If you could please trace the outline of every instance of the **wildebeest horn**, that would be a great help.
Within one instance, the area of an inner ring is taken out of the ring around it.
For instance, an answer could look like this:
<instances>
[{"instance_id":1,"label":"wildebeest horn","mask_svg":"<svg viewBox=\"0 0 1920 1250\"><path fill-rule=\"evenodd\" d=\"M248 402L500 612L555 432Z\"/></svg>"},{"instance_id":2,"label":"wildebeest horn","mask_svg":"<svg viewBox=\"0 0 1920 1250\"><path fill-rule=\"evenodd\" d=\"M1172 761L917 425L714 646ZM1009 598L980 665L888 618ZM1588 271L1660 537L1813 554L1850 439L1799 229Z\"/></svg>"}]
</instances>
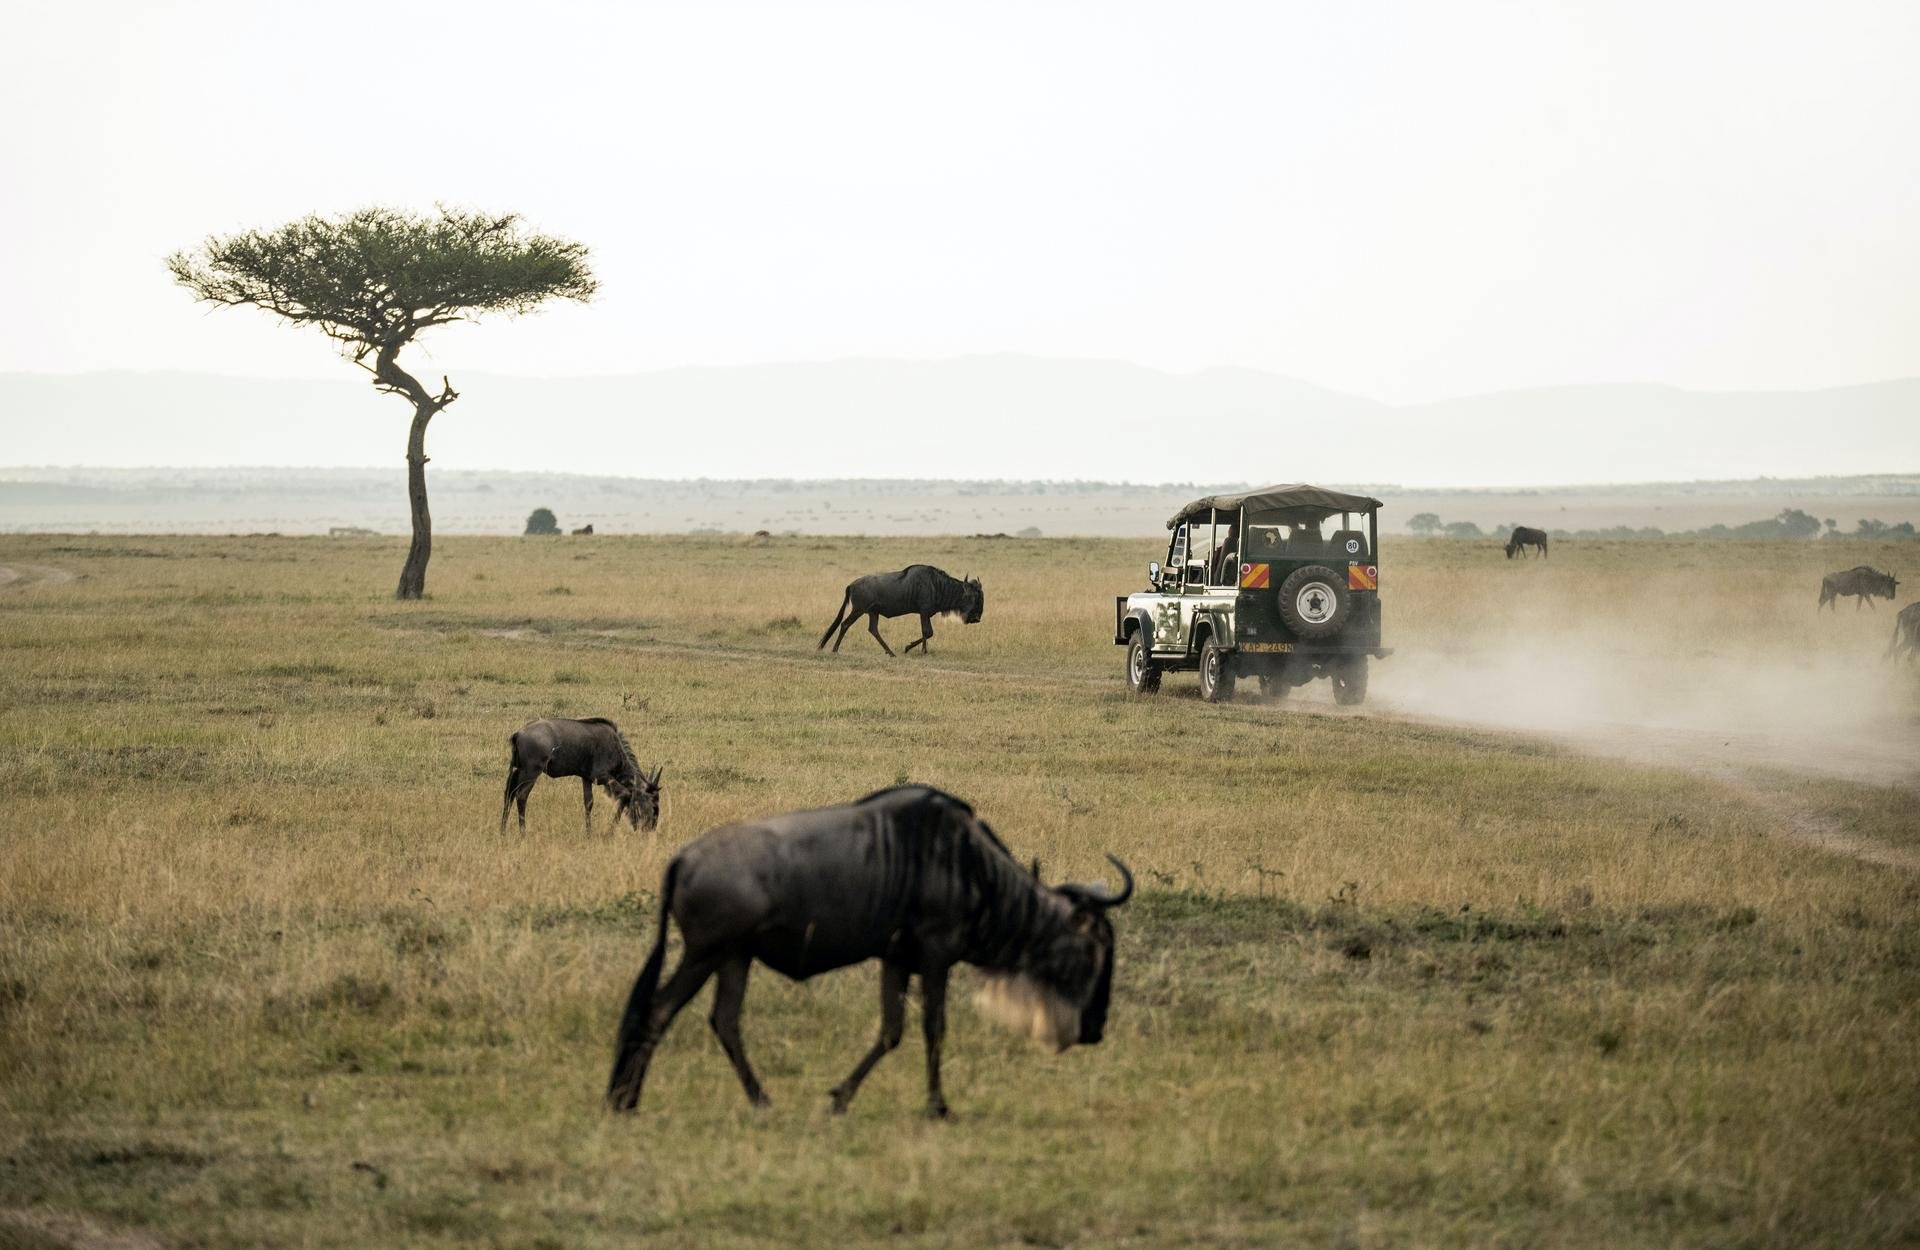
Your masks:
<instances>
[{"instance_id":1,"label":"wildebeest horn","mask_svg":"<svg viewBox=\"0 0 1920 1250\"><path fill-rule=\"evenodd\" d=\"M1081 884L1069 884L1058 887L1060 893L1086 905L1107 908L1120 906L1130 900L1135 888L1134 877L1125 863L1109 853L1106 857L1121 874L1124 884L1122 891L1117 895L1113 894L1102 884L1085 885Z\"/></svg>"}]
</instances>

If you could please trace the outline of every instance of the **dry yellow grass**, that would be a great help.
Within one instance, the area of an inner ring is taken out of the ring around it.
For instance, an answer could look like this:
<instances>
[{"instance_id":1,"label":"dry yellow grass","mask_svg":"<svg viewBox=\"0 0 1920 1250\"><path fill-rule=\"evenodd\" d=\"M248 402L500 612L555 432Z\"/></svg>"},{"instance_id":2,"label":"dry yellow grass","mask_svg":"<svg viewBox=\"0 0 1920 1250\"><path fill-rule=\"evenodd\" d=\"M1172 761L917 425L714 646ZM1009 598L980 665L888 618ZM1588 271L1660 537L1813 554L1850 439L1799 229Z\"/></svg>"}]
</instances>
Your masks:
<instances>
[{"instance_id":1,"label":"dry yellow grass","mask_svg":"<svg viewBox=\"0 0 1920 1250\"><path fill-rule=\"evenodd\" d=\"M386 540L4 537L0 561L82 574L0 590L0 1207L60 1212L186 1244L1186 1244L1858 1244L1914 1237L1920 893L1913 872L1808 846L1807 829L1837 827L1863 845L1915 845L1911 787L1846 779L1849 757L1893 783L1917 739L1915 675L1879 666L1889 612L1813 615L1819 571L1898 550L1687 544L1566 545L1547 564L1510 564L1489 548L1401 541L1386 553L1389 658L1357 715L1313 690L1285 705L1204 706L1178 676L1153 700L1127 698L1110 636L1111 595L1139 584L1147 545L1084 541L606 539L443 541L421 605L386 599L401 544ZM777 1109L750 1114L695 1007L674 1027L638 1118L609 1119L596 1106L618 1006L643 954L660 867L675 847L721 821L843 799L906 777L954 789L1050 875L1095 876L1108 849L1134 863L1144 893L1120 918L1119 978L1107 1043L1049 1059L959 1007L947 1065L958 1124L920 1124L917 1040L883 1063L846 1122L827 1119L824 1099L878 1024L870 972L790 988L763 970L748 997L746 1036ZM577 786L543 782L525 836L495 834L509 731L542 714L615 716L667 785L660 831L580 834ZM931 658L890 661L857 629L836 657L813 649L850 576L919 559L986 579L984 623L939 622ZM1765 729L1836 777L1790 782L1765 751L1712 755L1719 732L1738 746Z\"/></svg>"}]
</instances>

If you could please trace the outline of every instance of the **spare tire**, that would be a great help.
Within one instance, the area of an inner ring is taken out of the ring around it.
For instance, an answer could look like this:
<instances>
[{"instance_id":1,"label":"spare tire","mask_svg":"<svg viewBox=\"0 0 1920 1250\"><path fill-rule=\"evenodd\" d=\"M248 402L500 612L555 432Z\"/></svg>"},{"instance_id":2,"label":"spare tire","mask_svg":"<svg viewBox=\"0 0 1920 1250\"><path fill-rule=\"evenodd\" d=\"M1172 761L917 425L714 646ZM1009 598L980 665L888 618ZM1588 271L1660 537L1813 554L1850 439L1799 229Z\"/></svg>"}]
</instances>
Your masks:
<instances>
[{"instance_id":1,"label":"spare tire","mask_svg":"<svg viewBox=\"0 0 1920 1250\"><path fill-rule=\"evenodd\" d=\"M1283 622L1298 637L1304 639L1323 639L1335 636L1345 628L1353 612L1345 575L1323 565L1306 565L1289 574L1281 583L1278 593L1278 609Z\"/></svg>"}]
</instances>

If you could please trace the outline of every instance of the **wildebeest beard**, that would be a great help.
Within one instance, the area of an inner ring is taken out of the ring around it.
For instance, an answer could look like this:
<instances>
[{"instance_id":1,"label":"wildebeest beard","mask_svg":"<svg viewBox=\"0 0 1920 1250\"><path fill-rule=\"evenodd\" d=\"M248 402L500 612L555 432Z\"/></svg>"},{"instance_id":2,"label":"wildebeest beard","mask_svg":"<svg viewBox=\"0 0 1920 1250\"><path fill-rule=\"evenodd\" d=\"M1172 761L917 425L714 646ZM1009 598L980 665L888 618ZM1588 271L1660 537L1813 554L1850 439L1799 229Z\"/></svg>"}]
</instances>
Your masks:
<instances>
[{"instance_id":1,"label":"wildebeest beard","mask_svg":"<svg viewBox=\"0 0 1920 1250\"><path fill-rule=\"evenodd\" d=\"M948 612L960 616L965 623L971 624L980 622L983 612L983 591L980 583L976 580L969 579L961 583L962 593L960 603Z\"/></svg>"},{"instance_id":2,"label":"wildebeest beard","mask_svg":"<svg viewBox=\"0 0 1920 1250\"><path fill-rule=\"evenodd\" d=\"M1025 1036L1042 1047L1057 1052L1066 1050L1080 1038L1080 1012L1063 994L1026 972L994 972L985 974L973 1000L976 1007L983 1015L1014 1034Z\"/></svg>"},{"instance_id":3,"label":"wildebeest beard","mask_svg":"<svg viewBox=\"0 0 1920 1250\"><path fill-rule=\"evenodd\" d=\"M973 998L976 1006L989 1019L1058 1053L1076 1044L1096 1044L1102 1041L1111 989L1113 935L1105 917L1078 911L1066 931L1044 948L1038 961L1015 969L983 971L983 983Z\"/></svg>"}]
</instances>

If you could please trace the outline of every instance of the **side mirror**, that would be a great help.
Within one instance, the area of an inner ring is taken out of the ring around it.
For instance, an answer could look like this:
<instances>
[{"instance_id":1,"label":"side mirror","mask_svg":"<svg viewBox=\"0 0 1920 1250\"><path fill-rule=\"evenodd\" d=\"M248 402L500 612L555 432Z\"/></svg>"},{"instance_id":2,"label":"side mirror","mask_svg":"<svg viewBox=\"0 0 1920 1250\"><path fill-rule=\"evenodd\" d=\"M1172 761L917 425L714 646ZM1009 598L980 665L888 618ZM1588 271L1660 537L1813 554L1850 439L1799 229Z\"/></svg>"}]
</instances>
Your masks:
<instances>
[{"instance_id":1,"label":"side mirror","mask_svg":"<svg viewBox=\"0 0 1920 1250\"><path fill-rule=\"evenodd\" d=\"M1150 561L1148 566L1150 582L1157 587L1160 579L1162 565L1157 561Z\"/></svg>"}]
</instances>

